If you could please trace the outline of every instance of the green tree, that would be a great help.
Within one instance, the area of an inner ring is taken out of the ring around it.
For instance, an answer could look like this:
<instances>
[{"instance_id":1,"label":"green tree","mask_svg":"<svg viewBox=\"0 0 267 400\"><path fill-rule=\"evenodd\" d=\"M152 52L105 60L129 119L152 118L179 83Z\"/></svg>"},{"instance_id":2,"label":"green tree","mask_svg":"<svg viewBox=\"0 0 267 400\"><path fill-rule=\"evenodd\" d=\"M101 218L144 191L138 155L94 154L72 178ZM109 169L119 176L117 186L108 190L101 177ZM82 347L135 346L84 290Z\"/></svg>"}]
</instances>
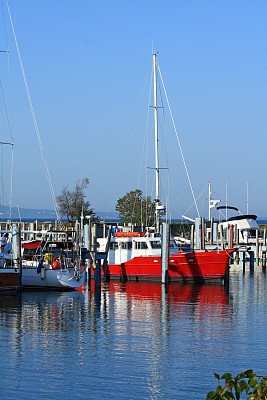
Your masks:
<instances>
[{"instance_id":1,"label":"green tree","mask_svg":"<svg viewBox=\"0 0 267 400\"><path fill-rule=\"evenodd\" d=\"M84 178L80 183L80 180L77 181L73 190L69 190L67 186L64 187L61 192L57 197L57 201L59 208L60 213L67 218L68 222L73 223L81 218L82 210L84 216L90 215L93 221L97 220L97 219L89 201L86 200L85 190L89 183L89 178Z\"/></svg>"},{"instance_id":2,"label":"green tree","mask_svg":"<svg viewBox=\"0 0 267 400\"><path fill-rule=\"evenodd\" d=\"M245 392L248 400L261 400L267 399L267 376L257 376L256 372L250 369L237 375L234 378L230 373L226 373L220 377L218 374L214 373L214 375L218 381L223 380L225 385L217 385L216 391L212 391L207 394L206 400L226 400L233 399L240 400L243 392Z\"/></svg>"},{"instance_id":3,"label":"green tree","mask_svg":"<svg viewBox=\"0 0 267 400\"><path fill-rule=\"evenodd\" d=\"M143 224L147 226L153 226L155 223L155 202L151 200L151 196L144 196L142 191L138 189L134 190L127 193L121 198L117 200L117 204L115 208L119 213L119 217L121 221L128 223L134 223L140 226ZM161 212L161 216L163 216L165 212Z\"/></svg>"}]
</instances>

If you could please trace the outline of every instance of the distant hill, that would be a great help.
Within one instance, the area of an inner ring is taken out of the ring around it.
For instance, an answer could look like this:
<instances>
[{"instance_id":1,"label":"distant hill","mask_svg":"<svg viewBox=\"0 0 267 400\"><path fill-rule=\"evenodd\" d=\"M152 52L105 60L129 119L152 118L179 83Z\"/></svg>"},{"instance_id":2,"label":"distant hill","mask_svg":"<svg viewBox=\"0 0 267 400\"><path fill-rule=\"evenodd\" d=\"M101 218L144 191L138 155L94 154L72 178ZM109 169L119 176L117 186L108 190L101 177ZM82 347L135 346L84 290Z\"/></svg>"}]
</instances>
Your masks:
<instances>
[{"instance_id":1,"label":"distant hill","mask_svg":"<svg viewBox=\"0 0 267 400\"><path fill-rule=\"evenodd\" d=\"M18 211L18 208L12 207L11 212L12 220L20 220L20 219L24 220L53 221L56 219L56 211L49 209L40 209L20 208ZM118 220L118 212L113 212L107 213L99 211L94 213L101 219L114 220ZM0 219L4 220L8 220L10 217L10 212L9 207L3 206L0 210Z\"/></svg>"}]
</instances>

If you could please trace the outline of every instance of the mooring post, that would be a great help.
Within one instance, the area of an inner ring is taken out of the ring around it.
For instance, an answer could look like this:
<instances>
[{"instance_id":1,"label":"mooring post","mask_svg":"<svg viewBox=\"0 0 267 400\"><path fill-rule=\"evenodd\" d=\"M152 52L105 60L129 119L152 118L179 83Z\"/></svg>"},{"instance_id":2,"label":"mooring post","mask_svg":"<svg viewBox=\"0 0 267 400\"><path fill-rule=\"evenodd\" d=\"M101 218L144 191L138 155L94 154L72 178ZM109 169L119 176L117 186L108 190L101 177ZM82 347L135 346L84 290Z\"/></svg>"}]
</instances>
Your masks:
<instances>
[{"instance_id":1,"label":"mooring post","mask_svg":"<svg viewBox=\"0 0 267 400\"><path fill-rule=\"evenodd\" d=\"M195 228L196 244L196 249L200 249L200 218L196 218L195 221Z\"/></svg>"},{"instance_id":2,"label":"mooring post","mask_svg":"<svg viewBox=\"0 0 267 400\"><path fill-rule=\"evenodd\" d=\"M193 223L191 226L191 232L190 243L190 247L191 251L194 251L194 244L195 230L195 226Z\"/></svg>"},{"instance_id":3,"label":"mooring post","mask_svg":"<svg viewBox=\"0 0 267 400\"><path fill-rule=\"evenodd\" d=\"M257 228L256 230L256 264L258 267L259 263L259 232Z\"/></svg>"},{"instance_id":4,"label":"mooring post","mask_svg":"<svg viewBox=\"0 0 267 400\"><path fill-rule=\"evenodd\" d=\"M240 262L242 266L243 270L243 274L245 271L245 251L240 251L239 256L240 254Z\"/></svg>"},{"instance_id":5,"label":"mooring post","mask_svg":"<svg viewBox=\"0 0 267 400\"><path fill-rule=\"evenodd\" d=\"M249 253L250 269L250 271L254 271L254 252L252 251L247 252Z\"/></svg>"},{"instance_id":6,"label":"mooring post","mask_svg":"<svg viewBox=\"0 0 267 400\"><path fill-rule=\"evenodd\" d=\"M29 229L30 233L29 236L29 240L33 240L34 238L34 233L33 235L34 227L34 223L31 222L29 225Z\"/></svg>"},{"instance_id":7,"label":"mooring post","mask_svg":"<svg viewBox=\"0 0 267 400\"><path fill-rule=\"evenodd\" d=\"M218 232L218 224L215 222L213 222L213 244L214 242L217 246Z\"/></svg>"},{"instance_id":8,"label":"mooring post","mask_svg":"<svg viewBox=\"0 0 267 400\"><path fill-rule=\"evenodd\" d=\"M170 227L169 222L162 224L162 245L161 258L162 278L162 283L167 285L168 281L168 277L169 257L169 249L170 231Z\"/></svg>"},{"instance_id":9,"label":"mooring post","mask_svg":"<svg viewBox=\"0 0 267 400\"><path fill-rule=\"evenodd\" d=\"M89 239L89 226L87 223L84 227L84 243L87 250L87 254L90 253L90 247L88 247ZM87 280L91 280L91 259L86 259L86 276Z\"/></svg>"},{"instance_id":10,"label":"mooring post","mask_svg":"<svg viewBox=\"0 0 267 400\"><path fill-rule=\"evenodd\" d=\"M110 246L111 234L112 230L111 226L109 226L107 240L105 248L105 258L103 262L103 269L104 276L103 278L105 282L107 279L107 275L108 259L108 255Z\"/></svg>"},{"instance_id":11,"label":"mooring post","mask_svg":"<svg viewBox=\"0 0 267 400\"><path fill-rule=\"evenodd\" d=\"M232 250L233 246L233 227L235 226L231 225L230 224L229 230L230 238L229 242L230 240L230 247ZM229 246L229 243L228 244Z\"/></svg>"},{"instance_id":12,"label":"mooring post","mask_svg":"<svg viewBox=\"0 0 267 400\"><path fill-rule=\"evenodd\" d=\"M235 264L238 265L239 263L239 253L238 249L235 253Z\"/></svg>"},{"instance_id":13,"label":"mooring post","mask_svg":"<svg viewBox=\"0 0 267 400\"><path fill-rule=\"evenodd\" d=\"M220 225L220 235L221 245L221 249L225 248L224 247L224 243L222 242L224 242L223 231L223 227L224 226Z\"/></svg>"},{"instance_id":14,"label":"mooring post","mask_svg":"<svg viewBox=\"0 0 267 400\"><path fill-rule=\"evenodd\" d=\"M205 236L206 231L205 226L205 220L202 216L201 221L201 249L204 250L205 248L205 238L206 234Z\"/></svg>"},{"instance_id":15,"label":"mooring post","mask_svg":"<svg viewBox=\"0 0 267 400\"><path fill-rule=\"evenodd\" d=\"M212 217L210 221L210 245L214 244L213 243L213 239L214 223L214 218Z\"/></svg>"},{"instance_id":16,"label":"mooring post","mask_svg":"<svg viewBox=\"0 0 267 400\"><path fill-rule=\"evenodd\" d=\"M92 231L93 252L92 252L94 275L95 285L96 287L100 287L101 285L101 259L97 260L96 256L97 254L97 228L96 224L93 224Z\"/></svg>"},{"instance_id":17,"label":"mooring post","mask_svg":"<svg viewBox=\"0 0 267 400\"><path fill-rule=\"evenodd\" d=\"M13 224L12 227L12 244L13 254L14 266L19 269L19 277L20 275L19 282L19 286L21 286L22 267L21 262L21 239L20 228L17 224Z\"/></svg>"}]
</instances>

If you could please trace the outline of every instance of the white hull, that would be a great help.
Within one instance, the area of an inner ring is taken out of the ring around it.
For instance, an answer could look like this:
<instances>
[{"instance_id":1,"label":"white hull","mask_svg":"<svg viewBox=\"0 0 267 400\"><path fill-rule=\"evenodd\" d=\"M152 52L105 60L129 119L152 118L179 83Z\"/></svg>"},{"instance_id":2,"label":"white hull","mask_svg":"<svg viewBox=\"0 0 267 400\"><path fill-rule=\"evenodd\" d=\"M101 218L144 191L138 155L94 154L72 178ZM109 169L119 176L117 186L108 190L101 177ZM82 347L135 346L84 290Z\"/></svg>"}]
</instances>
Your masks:
<instances>
[{"instance_id":1,"label":"white hull","mask_svg":"<svg viewBox=\"0 0 267 400\"><path fill-rule=\"evenodd\" d=\"M37 271L37 267L30 267L23 264L22 271L22 279L21 281L22 287L35 288L46 288L71 289L78 289L84 284L85 276L84 272L78 272L73 269L53 269L49 268L49 265L46 265L38 275Z\"/></svg>"}]
</instances>

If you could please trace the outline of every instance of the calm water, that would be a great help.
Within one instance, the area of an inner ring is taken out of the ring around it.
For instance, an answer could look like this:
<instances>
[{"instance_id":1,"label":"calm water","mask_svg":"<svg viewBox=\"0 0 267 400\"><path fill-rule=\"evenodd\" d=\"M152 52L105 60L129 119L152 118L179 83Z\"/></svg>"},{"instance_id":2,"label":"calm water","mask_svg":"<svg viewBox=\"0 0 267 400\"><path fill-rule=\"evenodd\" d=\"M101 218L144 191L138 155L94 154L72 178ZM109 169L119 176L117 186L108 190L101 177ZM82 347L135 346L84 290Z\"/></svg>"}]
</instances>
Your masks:
<instances>
[{"instance_id":1,"label":"calm water","mask_svg":"<svg viewBox=\"0 0 267 400\"><path fill-rule=\"evenodd\" d=\"M110 283L103 286L101 292L95 291L93 283L82 292L61 293L57 292L24 292L18 297L0 297L0 399L7 399L205 399L208 391L217 387L213 373L232 372L236 374L249 368L267 375L267 303L266 275L261 269L255 267L254 276L247 271L244 275L240 269L231 272L229 288L214 286L169 285L167 294L160 284L121 283Z\"/></svg>"}]
</instances>

